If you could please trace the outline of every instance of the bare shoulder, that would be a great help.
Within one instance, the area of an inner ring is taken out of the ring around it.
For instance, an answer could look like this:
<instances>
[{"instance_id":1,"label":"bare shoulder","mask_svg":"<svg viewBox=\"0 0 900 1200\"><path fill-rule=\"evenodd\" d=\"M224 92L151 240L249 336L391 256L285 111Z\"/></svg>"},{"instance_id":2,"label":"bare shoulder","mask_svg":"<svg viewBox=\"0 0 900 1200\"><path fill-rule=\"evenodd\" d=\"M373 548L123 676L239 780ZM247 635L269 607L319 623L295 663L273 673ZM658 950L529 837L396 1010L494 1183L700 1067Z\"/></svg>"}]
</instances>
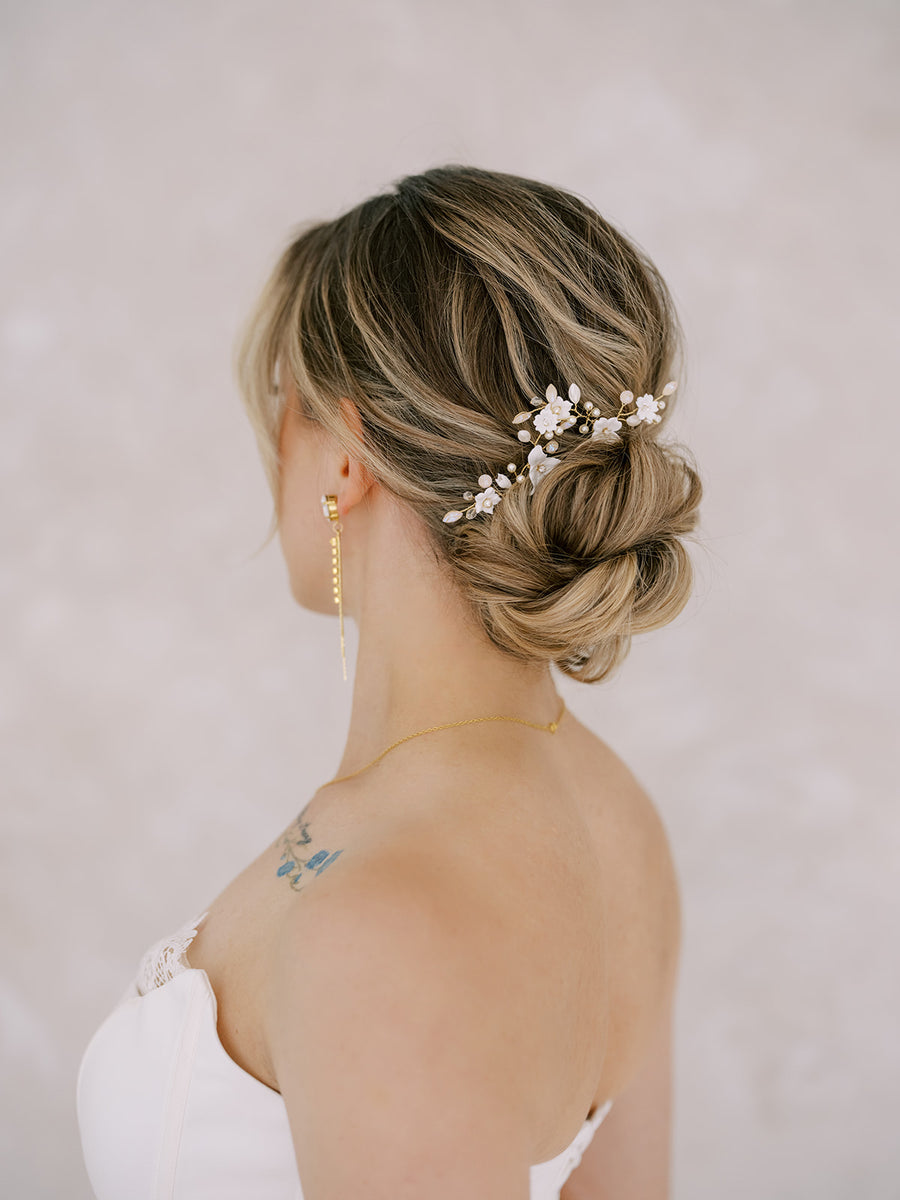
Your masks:
<instances>
[{"instance_id":1,"label":"bare shoulder","mask_svg":"<svg viewBox=\"0 0 900 1200\"><path fill-rule=\"evenodd\" d=\"M576 790L581 811L592 832L597 858L611 884L609 899L622 909L619 917L624 918L626 907L643 906L645 919L656 913L660 922L658 932L661 948L668 947L677 958L680 943L681 915L679 885L669 835L658 806L634 771L613 748L573 717L570 748L582 765L576 779Z\"/></svg>"},{"instance_id":2,"label":"bare shoulder","mask_svg":"<svg viewBox=\"0 0 900 1200\"><path fill-rule=\"evenodd\" d=\"M618 965L622 968L624 986L633 986L643 994L642 1012L645 1036L636 1038L636 1060L644 1056L640 1044L648 1045L657 1034L659 1022L672 1002L681 952L682 918L680 886L669 834L659 806L625 761L598 737L590 733L596 769L606 785L596 791L593 806L586 807L596 833L598 855L608 882L606 898L611 938L628 939L634 955L632 959L620 945Z\"/></svg>"},{"instance_id":3,"label":"bare shoulder","mask_svg":"<svg viewBox=\"0 0 900 1200\"><path fill-rule=\"evenodd\" d=\"M515 986L491 921L491 895L474 872L468 872L433 840L370 847L324 878L284 913L264 1011L273 1064L288 1114L305 1194L316 1200L366 1194L375 1197L490 1195L507 1200L527 1200L532 1115L523 1082L527 1062L514 1033Z\"/></svg>"}]
</instances>

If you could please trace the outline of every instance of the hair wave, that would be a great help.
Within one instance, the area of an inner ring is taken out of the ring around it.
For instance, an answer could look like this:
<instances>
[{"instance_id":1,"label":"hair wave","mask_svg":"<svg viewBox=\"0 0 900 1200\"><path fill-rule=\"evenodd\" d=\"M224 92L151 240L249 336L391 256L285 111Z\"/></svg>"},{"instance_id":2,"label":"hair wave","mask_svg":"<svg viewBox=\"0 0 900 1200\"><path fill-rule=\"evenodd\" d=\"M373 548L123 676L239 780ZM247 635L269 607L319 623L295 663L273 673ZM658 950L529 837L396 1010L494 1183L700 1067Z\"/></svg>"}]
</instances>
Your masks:
<instances>
[{"instance_id":1,"label":"hair wave","mask_svg":"<svg viewBox=\"0 0 900 1200\"><path fill-rule=\"evenodd\" d=\"M673 406L670 396L661 424L623 427L620 443L603 443L569 431L557 436L561 460L531 492L528 481L508 489L493 513L448 525L442 517L483 472L495 474L520 455L512 417L553 382L563 396L574 381L603 417L617 414L620 391L658 394L675 371L681 350L680 328L668 288L650 258L584 200L562 189L523 177L452 164L409 176L331 221L312 223L292 233L241 333L235 357L238 379L276 502L279 485L278 441L285 404L277 373L288 370L305 417L320 424L421 522L433 547L495 646L521 659L552 661L566 674L585 683L601 681L626 656L632 635L659 627L678 615L691 593L692 569L683 538L695 528L702 488L699 474L686 449L658 441ZM353 401L361 418L360 436L342 418L340 401Z\"/></svg>"}]
</instances>

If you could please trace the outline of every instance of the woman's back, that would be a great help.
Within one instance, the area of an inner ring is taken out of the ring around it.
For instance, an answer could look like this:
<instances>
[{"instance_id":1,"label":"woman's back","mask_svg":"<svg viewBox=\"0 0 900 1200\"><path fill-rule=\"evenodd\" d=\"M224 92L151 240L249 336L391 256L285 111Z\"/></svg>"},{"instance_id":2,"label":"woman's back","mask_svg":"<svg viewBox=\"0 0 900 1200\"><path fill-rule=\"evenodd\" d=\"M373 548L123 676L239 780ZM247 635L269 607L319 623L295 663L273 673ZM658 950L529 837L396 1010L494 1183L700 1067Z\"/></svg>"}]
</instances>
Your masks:
<instances>
[{"instance_id":1,"label":"woman's back","mask_svg":"<svg viewBox=\"0 0 900 1200\"><path fill-rule=\"evenodd\" d=\"M342 887L342 877L363 865L459 882L461 895L482 897L485 946L503 959L511 989L510 1030L530 1047L522 1083L532 1092L535 1117L532 1163L546 1160L567 1147L583 1119L625 1088L641 1063L674 984L679 940L678 892L666 837L651 801L619 758L567 711L554 738L510 726L441 731L417 746L413 742L351 782L319 790L294 823L219 894L189 949L190 966L205 969L218 1001L218 1034L227 1052L243 1069L278 1090L267 1031L266 999L296 907ZM292 872L278 872L294 856L319 865L291 884Z\"/></svg>"}]
</instances>

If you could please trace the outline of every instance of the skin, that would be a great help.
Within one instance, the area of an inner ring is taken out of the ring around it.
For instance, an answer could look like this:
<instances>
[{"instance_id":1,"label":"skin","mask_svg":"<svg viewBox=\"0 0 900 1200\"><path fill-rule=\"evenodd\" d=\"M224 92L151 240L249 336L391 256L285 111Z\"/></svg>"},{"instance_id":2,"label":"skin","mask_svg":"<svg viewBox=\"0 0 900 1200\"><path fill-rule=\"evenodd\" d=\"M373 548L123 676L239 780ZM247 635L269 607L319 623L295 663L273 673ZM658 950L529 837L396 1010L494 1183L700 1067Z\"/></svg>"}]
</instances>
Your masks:
<instances>
[{"instance_id":1,"label":"skin","mask_svg":"<svg viewBox=\"0 0 900 1200\"><path fill-rule=\"evenodd\" d=\"M305 609L335 615L331 568L331 524L323 515L320 496L335 494L342 528L341 539L344 612L358 627L358 648L353 674L353 701L345 747L335 775L343 775L364 766L397 738L432 725L481 715L506 714L545 724L556 719L561 704L547 665L519 665L501 652L475 627L462 601L422 543L413 522L360 463L329 443L316 427L299 416L289 398L280 440L282 490L279 504L280 538L293 596ZM490 741L499 729L516 729L506 723L472 727L482 741ZM359 423L354 405L343 402L348 423Z\"/></svg>"},{"instance_id":2,"label":"skin","mask_svg":"<svg viewBox=\"0 0 900 1200\"><path fill-rule=\"evenodd\" d=\"M218 1002L218 1033L225 1050L241 1067L284 1098L307 1200L337 1200L348 1195L527 1200L527 1167L565 1150L590 1109L616 1099L562 1193L563 1200L667 1200L668 1190L672 1008L679 946L679 895L665 832L649 798L620 758L568 711L553 735L509 722L481 722L410 740L354 780L319 788L284 832L222 892L191 947L190 963L206 970ZM359 632L350 725L335 777L357 771L403 735L447 721L502 713L545 724L557 719L561 704L547 666L520 666L498 651L475 625L410 518L361 466L300 415L290 391L280 438L279 531L291 592L301 606L333 617L330 525L321 508L322 493L336 494L341 521L344 610ZM359 422L353 404L342 402L346 421Z\"/></svg>"}]
</instances>

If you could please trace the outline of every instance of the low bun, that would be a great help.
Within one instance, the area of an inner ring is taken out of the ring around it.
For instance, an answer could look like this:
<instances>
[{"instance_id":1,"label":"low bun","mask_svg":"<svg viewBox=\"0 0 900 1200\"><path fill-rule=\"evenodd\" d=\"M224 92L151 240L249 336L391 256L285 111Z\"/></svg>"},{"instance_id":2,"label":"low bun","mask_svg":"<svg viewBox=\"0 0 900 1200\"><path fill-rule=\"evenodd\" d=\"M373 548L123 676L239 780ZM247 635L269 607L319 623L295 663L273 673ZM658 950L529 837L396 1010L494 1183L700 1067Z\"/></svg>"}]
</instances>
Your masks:
<instances>
[{"instance_id":1,"label":"low bun","mask_svg":"<svg viewBox=\"0 0 900 1200\"><path fill-rule=\"evenodd\" d=\"M528 484L511 489L483 527L462 530L453 555L454 566L489 637L498 646L520 658L551 660L568 676L585 683L600 682L625 658L633 635L659 628L679 614L691 594L692 565L681 538L695 528L702 489L698 472L684 449L659 443L642 431L618 443L589 442L575 448L541 480L532 496Z\"/></svg>"}]
</instances>

